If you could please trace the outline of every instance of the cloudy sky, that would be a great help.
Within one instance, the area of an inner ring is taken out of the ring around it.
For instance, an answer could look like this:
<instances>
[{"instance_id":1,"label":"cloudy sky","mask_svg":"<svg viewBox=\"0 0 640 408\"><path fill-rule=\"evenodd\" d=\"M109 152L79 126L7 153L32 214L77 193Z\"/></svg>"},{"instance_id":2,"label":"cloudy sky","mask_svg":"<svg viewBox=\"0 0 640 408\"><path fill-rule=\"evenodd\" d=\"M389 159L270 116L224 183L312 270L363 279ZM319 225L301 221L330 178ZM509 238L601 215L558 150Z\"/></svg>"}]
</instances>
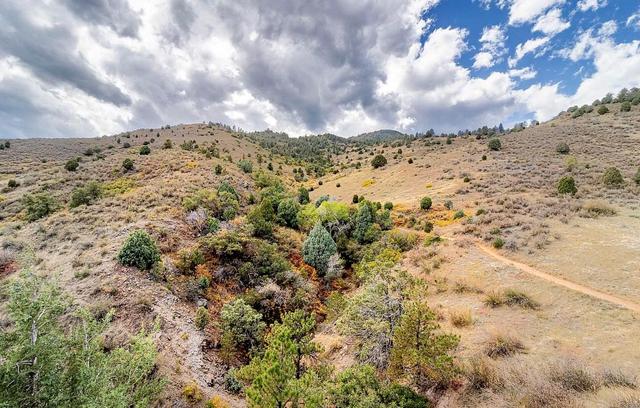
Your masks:
<instances>
[{"instance_id":1,"label":"cloudy sky","mask_svg":"<svg viewBox=\"0 0 640 408\"><path fill-rule=\"evenodd\" d=\"M634 0L266 0L1 0L0 5L0 137L31 137L96 136L144 127L207 121L222 122L250 130L270 128L287 131L292 135L331 132L345 137L380 128L394 128L408 132L427 130L447 131L533 119L546 120L569 105L588 103L610 91L640 85L640 1Z\"/></svg>"}]
</instances>

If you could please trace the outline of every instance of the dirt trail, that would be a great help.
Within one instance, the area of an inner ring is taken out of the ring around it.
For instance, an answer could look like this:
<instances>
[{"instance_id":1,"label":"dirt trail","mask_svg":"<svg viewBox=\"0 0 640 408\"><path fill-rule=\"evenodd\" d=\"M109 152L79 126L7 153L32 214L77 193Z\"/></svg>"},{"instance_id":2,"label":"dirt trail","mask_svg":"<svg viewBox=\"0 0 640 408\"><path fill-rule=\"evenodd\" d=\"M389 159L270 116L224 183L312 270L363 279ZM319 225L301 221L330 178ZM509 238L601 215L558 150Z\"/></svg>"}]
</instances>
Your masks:
<instances>
[{"instance_id":1,"label":"dirt trail","mask_svg":"<svg viewBox=\"0 0 640 408\"><path fill-rule=\"evenodd\" d=\"M479 243L476 245L484 252L495 259L531 275L535 276L553 283L595 298L609 302L635 312L640 313L640 304L612 295L570 281L541 271L530 266L507 258L500 254L494 249Z\"/></svg>"}]
</instances>

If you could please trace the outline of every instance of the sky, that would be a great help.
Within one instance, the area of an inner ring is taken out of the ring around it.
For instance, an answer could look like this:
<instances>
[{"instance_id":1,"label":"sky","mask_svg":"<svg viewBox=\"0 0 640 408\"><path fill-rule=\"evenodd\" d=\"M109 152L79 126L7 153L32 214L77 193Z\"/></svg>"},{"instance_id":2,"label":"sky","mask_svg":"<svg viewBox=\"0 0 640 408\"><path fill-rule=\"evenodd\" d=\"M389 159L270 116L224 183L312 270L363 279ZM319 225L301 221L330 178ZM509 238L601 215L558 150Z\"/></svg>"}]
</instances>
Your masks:
<instances>
[{"instance_id":1,"label":"sky","mask_svg":"<svg viewBox=\"0 0 640 408\"><path fill-rule=\"evenodd\" d=\"M0 5L0 138L47 137L92 137L136 129L206 121L221 122L250 131L271 128L295 136L328 132L347 137L378 129L391 128L410 133L431 129L444 132L532 120L546 121L571 105L589 103L605 94L640 85L640 0L361 0L1 0Z\"/></svg>"}]
</instances>

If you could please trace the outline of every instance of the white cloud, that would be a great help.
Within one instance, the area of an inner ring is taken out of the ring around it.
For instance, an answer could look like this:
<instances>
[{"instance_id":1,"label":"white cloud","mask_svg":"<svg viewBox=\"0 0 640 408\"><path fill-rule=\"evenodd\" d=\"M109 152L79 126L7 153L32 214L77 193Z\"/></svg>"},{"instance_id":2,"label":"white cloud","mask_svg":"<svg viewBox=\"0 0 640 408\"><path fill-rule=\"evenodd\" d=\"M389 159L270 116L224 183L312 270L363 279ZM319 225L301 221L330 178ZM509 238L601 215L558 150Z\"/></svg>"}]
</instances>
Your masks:
<instances>
[{"instance_id":1,"label":"white cloud","mask_svg":"<svg viewBox=\"0 0 640 408\"><path fill-rule=\"evenodd\" d=\"M479 40L482 44L480 52L475 55L473 67L477 69L490 67L499 62L500 57L506 53L505 44L506 38L505 29L498 25L494 26L485 27Z\"/></svg>"},{"instance_id":2,"label":"white cloud","mask_svg":"<svg viewBox=\"0 0 640 408\"><path fill-rule=\"evenodd\" d=\"M637 29L640 29L640 12L633 14L627 19L626 24L627 27L632 26Z\"/></svg>"},{"instance_id":3,"label":"white cloud","mask_svg":"<svg viewBox=\"0 0 640 408\"><path fill-rule=\"evenodd\" d=\"M585 12L589 10L591 10L595 11L601 8L606 6L608 2L607 0L580 0L577 5L577 7L580 11Z\"/></svg>"},{"instance_id":4,"label":"white cloud","mask_svg":"<svg viewBox=\"0 0 640 408\"><path fill-rule=\"evenodd\" d=\"M537 71L530 67L523 67L525 68L517 69L509 69L508 74L513 78L519 78L523 80L529 80L535 78L537 74Z\"/></svg>"},{"instance_id":5,"label":"white cloud","mask_svg":"<svg viewBox=\"0 0 640 408\"><path fill-rule=\"evenodd\" d=\"M557 5L563 4L565 0L511 0L509 16L509 24L515 25L524 23L531 22L548 9Z\"/></svg>"},{"instance_id":6,"label":"white cloud","mask_svg":"<svg viewBox=\"0 0 640 408\"><path fill-rule=\"evenodd\" d=\"M308 2L301 8L295 0L268 2L245 0L214 2L207 0L93 0L91 13L68 4L81 5L81 0L33 0L35 6L25 10L19 0L0 1L0 133L4 136L92 136L135 128L210 120L234 124L248 130L271 128L297 135L329 131L346 137L378 128L397 128L412 132L431 128L446 131L496 124L508 117L526 119L532 113L541 120L574 102L637 83L638 42L616 45L611 34L614 27L610 22L580 34L572 47L557 54L574 61L592 59L595 68L574 95L562 95L560 83L535 84L525 89L517 89L522 81L535 79L535 67L515 67L528 54L540 55L550 50L550 37L566 24L556 10L561 1L488 0L482 4L508 8L513 23L532 22L534 30L544 33L517 45L506 72L496 72L495 66L506 54L506 26L485 26L473 59L473 68L495 68L491 73L477 76L460 58L473 47L467 43L469 32L463 27L430 27L429 10L437 0L398 0L390 3L373 0L336 0L332 2ZM102 12L111 3L117 10Z\"/></svg>"},{"instance_id":7,"label":"white cloud","mask_svg":"<svg viewBox=\"0 0 640 408\"><path fill-rule=\"evenodd\" d=\"M597 31L600 36L610 36L614 34L617 30L617 24L614 20L610 20L602 24L601 28Z\"/></svg>"},{"instance_id":8,"label":"white cloud","mask_svg":"<svg viewBox=\"0 0 640 408\"><path fill-rule=\"evenodd\" d=\"M488 68L494 65L493 55L489 52L484 51L477 53L474 57L474 59L473 68L478 69L484 68Z\"/></svg>"},{"instance_id":9,"label":"white cloud","mask_svg":"<svg viewBox=\"0 0 640 408\"><path fill-rule=\"evenodd\" d=\"M514 57L509 59L509 66L513 67L526 55L534 52L549 42L550 38L548 37L541 37L537 38L528 40L524 43L518 44L516 48L515 55Z\"/></svg>"},{"instance_id":10,"label":"white cloud","mask_svg":"<svg viewBox=\"0 0 640 408\"><path fill-rule=\"evenodd\" d=\"M555 35L565 30L570 27L570 23L562 19L562 14L561 9L557 8L553 8L544 15L539 18L534 26L532 30L534 31L541 32L546 35L551 36Z\"/></svg>"}]
</instances>

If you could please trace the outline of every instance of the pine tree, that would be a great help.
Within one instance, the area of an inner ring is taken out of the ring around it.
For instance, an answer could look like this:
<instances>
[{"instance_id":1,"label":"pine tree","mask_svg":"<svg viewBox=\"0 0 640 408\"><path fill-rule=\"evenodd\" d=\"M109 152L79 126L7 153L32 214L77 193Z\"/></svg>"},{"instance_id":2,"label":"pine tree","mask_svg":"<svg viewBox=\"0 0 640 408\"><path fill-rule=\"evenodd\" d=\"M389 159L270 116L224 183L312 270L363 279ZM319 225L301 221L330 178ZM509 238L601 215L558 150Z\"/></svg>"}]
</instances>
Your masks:
<instances>
[{"instance_id":1,"label":"pine tree","mask_svg":"<svg viewBox=\"0 0 640 408\"><path fill-rule=\"evenodd\" d=\"M318 222L313 228L304 242L302 250L304 261L315 268L320 276L324 276L326 274L330 257L338 252L336 244L331 236L321 223Z\"/></svg>"},{"instance_id":2,"label":"pine tree","mask_svg":"<svg viewBox=\"0 0 640 408\"><path fill-rule=\"evenodd\" d=\"M324 394L321 380L317 373L310 367L303 367L302 362L304 357L310 356L320 349L311 341L315 324L314 318L305 314L301 309L284 315L282 323L273 325L267 340L267 346L263 355L253 358L250 364L239 370L238 377L248 385L245 390L250 407L281 407L290 406L321 407L324 399Z\"/></svg>"},{"instance_id":3,"label":"pine tree","mask_svg":"<svg viewBox=\"0 0 640 408\"><path fill-rule=\"evenodd\" d=\"M438 333L439 325L435 314L422 299L408 301L399 323L394 332L390 361L390 374L399 378L408 377L414 385L423 389L428 386L436 385L440 386L448 384L455 376L458 370L453 357L450 353L456 348L459 342L459 337L455 335Z\"/></svg>"}]
</instances>

